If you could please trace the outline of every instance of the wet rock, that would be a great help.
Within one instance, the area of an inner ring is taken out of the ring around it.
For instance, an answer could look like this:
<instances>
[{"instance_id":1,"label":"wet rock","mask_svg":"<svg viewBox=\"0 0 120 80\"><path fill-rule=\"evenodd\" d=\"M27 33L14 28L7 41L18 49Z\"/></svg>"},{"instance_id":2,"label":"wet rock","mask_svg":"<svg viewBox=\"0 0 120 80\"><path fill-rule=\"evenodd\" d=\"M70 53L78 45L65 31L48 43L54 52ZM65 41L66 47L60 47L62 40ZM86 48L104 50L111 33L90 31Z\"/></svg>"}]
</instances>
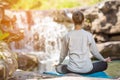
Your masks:
<instances>
[{"instance_id":1,"label":"wet rock","mask_svg":"<svg viewBox=\"0 0 120 80\"><path fill-rule=\"evenodd\" d=\"M108 57L109 56L113 59L120 59L120 41L112 41L114 42L109 42L98 44L97 45L100 52L104 57Z\"/></svg>"},{"instance_id":2,"label":"wet rock","mask_svg":"<svg viewBox=\"0 0 120 80\"><path fill-rule=\"evenodd\" d=\"M60 77L46 74L40 74L32 72L25 71L19 70L17 70L9 80L116 80L114 79L100 78L84 77L77 74L72 73L66 74L66 75L61 77L59 76Z\"/></svg>"},{"instance_id":3,"label":"wet rock","mask_svg":"<svg viewBox=\"0 0 120 80\"><path fill-rule=\"evenodd\" d=\"M120 41L120 35L115 35L117 36L111 36L110 41Z\"/></svg>"},{"instance_id":4,"label":"wet rock","mask_svg":"<svg viewBox=\"0 0 120 80\"><path fill-rule=\"evenodd\" d=\"M34 51L41 51L45 52L45 37L43 36L39 36L39 33L35 33L33 36L34 38L33 39Z\"/></svg>"},{"instance_id":5,"label":"wet rock","mask_svg":"<svg viewBox=\"0 0 120 80\"><path fill-rule=\"evenodd\" d=\"M100 29L99 32L103 32L107 34L109 34L120 33L120 27L116 25L120 24L119 20L118 22L119 18L119 15L118 17L120 10L119 11L120 1L116 0L117 1L109 0L111 1L107 1L104 3L99 4L103 6L99 7L98 5L98 10L101 12L98 13L99 17L98 19L100 20L98 21L93 22L93 25L91 26L96 26L96 29L91 29L96 32L97 31L98 33L97 28L98 30L97 25L94 25L94 23L98 23ZM104 30L104 28L108 29L108 31L101 31ZM100 14L102 15L99 15ZM103 18L105 19L102 19Z\"/></svg>"},{"instance_id":6,"label":"wet rock","mask_svg":"<svg viewBox=\"0 0 120 80\"><path fill-rule=\"evenodd\" d=\"M64 22L68 22L71 23L72 22L71 17L71 12L69 10L65 9L66 10L59 10L53 11L52 16L54 20L54 21L62 23Z\"/></svg>"},{"instance_id":7,"label":"wet rock","mask_svg":"<svg viewBox=\"0 0 120 80\"><path fill-rule=\"evenodd\" d=\"M32 54L29 54L22 52L21 53L17 53L18 59L17 58L18 62L18 68L22 70L28 71L35 70L33 69L37 68L38 64L38 60L36 56Z\"/></svg>"},{"instance_id":8,"label":"wet rock","mask_svg":"<svg viewBox=\"0 0 120 80\"><path fill-rule=\"evenodd\" d=\"M76 77L68 76L64 76L66 77L61 77L48 79L43 79L46 80L114 80L116 79L112 79L100 78L92 78L88 77L90 78L86 77Z\"/></svg>"},{"instance_id":9,"label":"wet rock","mask_svg":"<svg viewBox=\"0 0 120 80\"><path fill-rule=\"evenodd\" d=\"M111 1L107 1L102 4L100 4L99 8L104 14L108 13L112 10L118 10L118 8L120 5L120 1L118 0L109 0Z\"/></svg>"},{"instance_id":10,"label":"wet rock","mask_svg":"<svg viewBox=\"0 0 120 80\"><path fill-rule=\"evenodd\" d=\"M98 43L107 42L109 39L108 35L102 34L104 33L98 33L100 34L95 34L93 35L96 42Z\"/></svg>"},{"instance_id":11,"label":"wet rock","mask_svg":"<svg viewBox=\"0 0 120 80\"><path fill-rule=\"evenodd\" d=\"M5 42L0 41L0 80L6 80L7 79L15 72L18 67L17 59L17 55L10 50L8 46Z\"/></svg>"},{"instance_id":12,"label":"wet rock","mask_svg":"<svg viewBox=\"0 0 120 80\"><path fill-rule=\"evenodd\" d=\"M85 22L85 27L87 26L89 30L90 31L94 34L94 38L95 38L97 42L104 42L111 41L115 40L113 41L117 41L119 40L118 38L120 37L118 37L120 34L120 16L119 18L120 14L120 1L118 0L108 0L110 1L105 1L96 5L86 9L83 13L84 13L86 19ZM117 36L117 38L115 37L113 36Z\"/></svg>"},{"instance_id":13,"label":"wet rock","mask_svg":"<svg viewBox=\"0 0 120 80\"><path fill-rule=\"evenodd\" d=\"M27 79L34 80L40 80L38 79L42 80L41 79L54 78L55 76L43 74L39 74L34 72L27 71L23 71L18 69L17 71L16 69L16 73L15 71L13 75L9 80L29 80Z\"/></svg>"}]
</instances>

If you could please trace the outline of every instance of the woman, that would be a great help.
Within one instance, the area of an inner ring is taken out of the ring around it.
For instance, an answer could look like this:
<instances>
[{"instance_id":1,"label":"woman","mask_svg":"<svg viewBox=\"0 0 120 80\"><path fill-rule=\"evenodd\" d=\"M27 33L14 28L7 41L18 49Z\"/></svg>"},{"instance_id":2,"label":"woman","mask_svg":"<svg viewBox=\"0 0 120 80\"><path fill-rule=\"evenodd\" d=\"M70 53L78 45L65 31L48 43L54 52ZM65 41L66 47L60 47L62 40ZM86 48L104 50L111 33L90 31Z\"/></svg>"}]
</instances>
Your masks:
<instances>
[{"instance_id":1,"label":"woman","mask_svg":"<svg viewBox=\"0 0 120 80\"><path fill-rule=\"evenodd\" d=\"M82 24L84 20L84 14L79 11L74 11L72 15L72 19L74 23L74 25L75 29L67 33L63 39L63 44L60 55L60 59L59 63L56 67L56 71L60 73L73 73L86 74L93 73L106 70L107 68L107 62L109 62L112 60L109 57L104 59L100 53L98 51L96 44L94 40L94 38L93 38L91 33L86 31L83 29L82 28ZM101 61L93 63L92 62L89 56L90 53L93 53L91 54ZM67 55L69 56L69 61L67 65L63 64L61 64Z\"/></svg>"}]
</instances>

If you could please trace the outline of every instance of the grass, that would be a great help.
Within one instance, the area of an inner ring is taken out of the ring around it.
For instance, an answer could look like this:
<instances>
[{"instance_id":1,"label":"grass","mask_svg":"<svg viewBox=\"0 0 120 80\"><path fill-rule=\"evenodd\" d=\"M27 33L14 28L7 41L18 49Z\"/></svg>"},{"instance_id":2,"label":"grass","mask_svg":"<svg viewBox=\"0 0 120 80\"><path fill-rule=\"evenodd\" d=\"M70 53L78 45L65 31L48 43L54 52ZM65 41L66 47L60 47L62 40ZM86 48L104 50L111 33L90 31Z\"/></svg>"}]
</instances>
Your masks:
<instances>
[{"instance_id":1,"label":"grass","mask_svg":"<svg viewBox=\"0 0 120 80\"><path fill-rule=\"evenodd\" d=\"M109 73L107 74L109 75L116 78L120 77L120 60L116 60L118 61L114 61L108 64L108 68L105 72Z\"/></svg>"},{"instance_id":2,"label":"grass","mask_svg":"<svg viewBox=\"0 0 120 80\"><path fill-rule=\"evenodd\" d=\"M111 62L109 64L108 62L108 67L106 71L105 72L110 76L114 78L116 78L120 77L120 60L115 60ZM68 62L67 58L64 62L64 63L68 63Z\"/></svg>"}]
</instances>

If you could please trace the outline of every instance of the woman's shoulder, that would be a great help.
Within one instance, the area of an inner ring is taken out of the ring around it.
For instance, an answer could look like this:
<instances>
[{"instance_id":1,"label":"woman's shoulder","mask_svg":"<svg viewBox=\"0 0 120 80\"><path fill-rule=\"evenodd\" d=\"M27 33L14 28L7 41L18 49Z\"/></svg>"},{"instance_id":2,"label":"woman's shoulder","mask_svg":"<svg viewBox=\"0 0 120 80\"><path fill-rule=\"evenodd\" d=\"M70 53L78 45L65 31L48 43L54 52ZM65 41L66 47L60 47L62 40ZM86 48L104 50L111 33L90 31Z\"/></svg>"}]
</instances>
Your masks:
<instances>
[{"instance_id":1,"label":"woman's shoulder","mask_svg":"<svg viewBox=\"0 0 120 80\"><path fill-rule=\"evenodd\" d=\"M65 35L70 35L74 33L74 30L72 30L70 31Z\"/></svg>"},{"instance_id":2,"label":"woman's shoulder","mask_svg":"<svg viewBox=\"0 0 120 80\"><path fill-rule=\"evenodd\" d=\"M83 32L86 34L91 36L92 34L92 33L88 31L83 29Z\"/></svg>"}]
</instances>

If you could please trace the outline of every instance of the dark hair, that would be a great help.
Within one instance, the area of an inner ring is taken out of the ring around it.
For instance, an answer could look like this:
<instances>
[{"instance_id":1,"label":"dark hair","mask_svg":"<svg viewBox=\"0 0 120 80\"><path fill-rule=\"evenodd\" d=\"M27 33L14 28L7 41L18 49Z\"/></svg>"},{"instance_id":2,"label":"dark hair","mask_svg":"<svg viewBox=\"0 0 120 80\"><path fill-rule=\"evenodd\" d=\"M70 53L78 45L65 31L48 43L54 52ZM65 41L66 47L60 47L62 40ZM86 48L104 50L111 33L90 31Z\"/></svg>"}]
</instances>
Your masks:
<instances>
[{"instance_id":1,"label":"dark hair","mask_svg":"<svg viewBox=\"0 0 120 80\"><path fill-rule=\"evenodd\" d=\"M79 25L83 23L82 22L84 21L84 16L82 12L78 11L74 11L72 15L72 18L75 25Z\"/></svg>"}]
</instances>

